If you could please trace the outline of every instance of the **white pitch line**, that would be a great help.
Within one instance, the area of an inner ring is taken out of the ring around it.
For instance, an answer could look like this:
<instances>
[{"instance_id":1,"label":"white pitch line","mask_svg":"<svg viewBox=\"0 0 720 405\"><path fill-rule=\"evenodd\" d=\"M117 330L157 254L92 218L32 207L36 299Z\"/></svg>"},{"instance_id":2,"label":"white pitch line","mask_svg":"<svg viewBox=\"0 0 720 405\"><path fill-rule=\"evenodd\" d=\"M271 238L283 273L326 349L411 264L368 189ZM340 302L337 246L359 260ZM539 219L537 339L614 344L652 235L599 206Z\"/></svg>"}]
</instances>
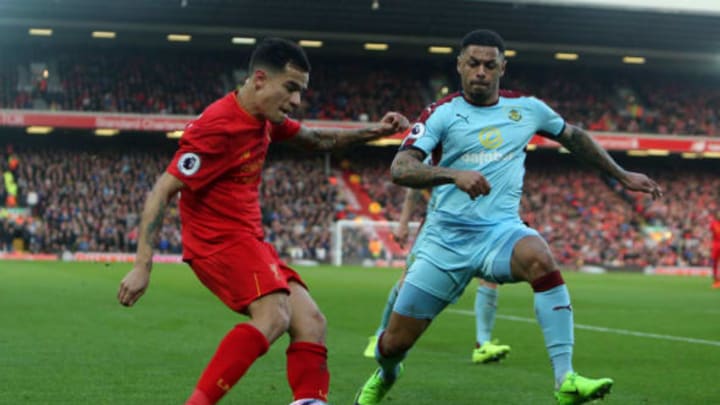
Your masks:
<instances>
[{"instance_id":1,"label":"white pitch line","mask_svg":"<svg viewBox=\"0 0 720 405\"><path fill-rule=\"evenodd\" d=\"M709 340L667 335L639 332L629 330L600 327L590 325L574 324L575 329L589 330L598 332L611 333L621 335L625 335L664 340L707 345L720 347L720 341ZM504 315L497 314L496 318L528 323L536 323L536 319L532 318ZM474 316L475 312L467 310L449 309L448 312Z\"/></svg>"}]
</instances>

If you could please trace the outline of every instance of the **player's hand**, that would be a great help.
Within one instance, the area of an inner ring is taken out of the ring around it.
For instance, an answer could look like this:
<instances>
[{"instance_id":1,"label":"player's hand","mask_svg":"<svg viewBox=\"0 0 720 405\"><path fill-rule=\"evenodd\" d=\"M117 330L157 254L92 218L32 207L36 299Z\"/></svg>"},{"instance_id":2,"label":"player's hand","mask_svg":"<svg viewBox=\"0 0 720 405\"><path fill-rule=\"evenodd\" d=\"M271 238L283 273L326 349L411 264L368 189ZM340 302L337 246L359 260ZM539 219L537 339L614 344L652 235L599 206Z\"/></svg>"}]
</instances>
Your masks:
<instances>
[{"instance_id":1,"label":"player's hand","mask_svg":"<svg viewBox=\"0 0 720 405\"><path fill-rule=\"evenodd\" d=\"M404 224L400 224L395 230L393 234L395 240L401 248L404 248L406 243L407 243L409 234L408 226Z\"/></svg>"},{"instance_id":2,"label":"player's hand","mask_svg":"<svg viewBox=\"0 0 720 405\"><path fill-rule=\"evenodd\" d=\"M480 195L488 195L491 190L491 186L485 177L480 173L476 171L459 171L455 176L455 180L454 182L457 187L468 194L473 200Z\"/></svg>"},{"instance_id":3,"label":"player's hand","mask_svg":"<svg viewBox=\"0 0 720 405\"><path fill-rule=\"evenodd\" d=\"M391 135L400 132L404 131L409 128L410 125L408 119L403 115L396 112L387 112L380 122L380 126L376 130L378 134L385 135Z\"/></svg>"},{"instance_id":4,"label":"player's hand","mask_svg":"<svg viewBox=\"0 0 720 405\"><path fill-rule=\"evenodd\" d=\"M128 307L133 305L145 292L149 284L150 277L150 273L147 269L141 268L136 266L125 276L121 282L117 297L120 304Z\"/></svg>"},{"instance_id":5,"label":"player's hand","mask_svg":"<svg viewBox=\"0 0 720 405\"><path fill-rule=\"evenodd\" d=\"M630 172L626 172L624 177L620 181L624 187L630 190L643 192L646 193L651 194L653 199L657 199L663 197L663 191L657 183L642 173Z\"/></svg>"}]
</instances>

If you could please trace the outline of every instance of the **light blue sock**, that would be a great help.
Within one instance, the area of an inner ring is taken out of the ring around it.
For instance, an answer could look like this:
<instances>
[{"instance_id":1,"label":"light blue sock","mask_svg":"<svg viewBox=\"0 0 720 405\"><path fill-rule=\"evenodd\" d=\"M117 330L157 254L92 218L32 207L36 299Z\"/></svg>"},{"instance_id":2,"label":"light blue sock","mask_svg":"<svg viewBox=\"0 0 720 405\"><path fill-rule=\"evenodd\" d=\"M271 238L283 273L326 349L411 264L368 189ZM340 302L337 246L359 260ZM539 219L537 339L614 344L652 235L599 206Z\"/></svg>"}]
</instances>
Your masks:
<instances>
[{"instance_id":1,"label":"light blue sock","mask_svg":"<svg viewBox=\"0 0 720 405\"><path fill-rule=\"evenodd\" d=\"M477 288L475 303L476 331L476 342L479 346L488 341L490 341L495 322L497 309L498 293L497 289L493 289L484 285Z\"/></svg>"},{"instance_id":2,"label":"light blue sock","mask_svg":"<svg viewBox=\"0 0 720 405\"><path fill-rule=\"evenodd\" d=\"M380 366L381 372L381 378L386 381L392 381L397 377L399 370L399 366L402 361L407 356L407 352L402 353L398 355L391 357L385 357L381 354L380 349L380 342L379 342L375 349L375 358Z\"/></svg>"},{"instance_id":3,"label":"light blue sock","mask_svg":"<svg viewBox=\"0 0 720 405\"><path fill-rule=\"evenodd\" d=\"M573 322L573 317L567 285L563 284L546 291L534 293L534 304L536 317L542 329L547 349L553 368L556 387L561 384L566 374L573 371L572 364L572 353L574 341Z\"/></svg>"},{"instance_id":4,"label":"light blue sock","mask_svg":"<svg viewBox=\"0 0 720 405\"><path fill-rule=\"evenodd\" d=\"M389 321L393 308L398 296L399 288L400 281L398 280L392 288L388 296L386 304L384 308L380 324L375 333L376 336L379 336L386 327Z\"/></svg>"}]
</instances>

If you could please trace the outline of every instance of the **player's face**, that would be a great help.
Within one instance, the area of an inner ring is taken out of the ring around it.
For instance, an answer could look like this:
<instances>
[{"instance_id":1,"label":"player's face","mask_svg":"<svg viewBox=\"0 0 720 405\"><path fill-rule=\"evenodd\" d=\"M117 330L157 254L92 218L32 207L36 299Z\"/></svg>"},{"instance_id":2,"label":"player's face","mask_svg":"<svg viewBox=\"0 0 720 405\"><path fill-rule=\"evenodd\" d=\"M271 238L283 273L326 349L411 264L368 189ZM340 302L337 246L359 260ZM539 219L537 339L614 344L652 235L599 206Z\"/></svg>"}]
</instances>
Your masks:
<instances>
[{"instance_id":1,"label":"player's face","mask_svg":"<svg viewBox=\"0 0 720 405\"><path fill-rule=\"evenodd\" d=\"M493 102L497 98L497 94L499 90L499 82L504 73L506 62L504 58L497 47L473 45L470 45L462 51L457 60L457 70L460 75L464 94L468 98L472 101L482 104L489 102Z\"/></svg>"},{"instance_id":2,"label":"player's face","mask_svg":"<svg viewBox=\"0 0 720 405\"><path fill-rule=\"evenodd\" d=\"M301 100L301 93L308 88L309 76L308 72L304 72L288 64L283 72L266 72L260 80L256 80L257 91L256 92L258 106L263 116L274 123L282 123L289 114L299 107Z\"/></svg>"}]
</instances>

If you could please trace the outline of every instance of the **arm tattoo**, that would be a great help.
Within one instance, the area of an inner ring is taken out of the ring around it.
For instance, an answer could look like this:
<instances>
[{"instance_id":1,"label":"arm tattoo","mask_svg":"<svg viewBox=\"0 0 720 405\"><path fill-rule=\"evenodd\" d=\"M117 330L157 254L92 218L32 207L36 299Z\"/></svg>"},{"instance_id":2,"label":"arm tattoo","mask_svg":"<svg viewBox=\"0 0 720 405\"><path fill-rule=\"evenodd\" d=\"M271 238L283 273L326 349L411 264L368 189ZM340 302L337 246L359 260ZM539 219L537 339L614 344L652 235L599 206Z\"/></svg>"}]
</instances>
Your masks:
<instances>
[{"instance_id":1,"label":"arm tattoo","mask_svg":"<svg viewBox=\"0 0 720 405\"><path fill-rule=\"evenodd\" d=\"M145 241L146 245L152 249L154 239L158 229L160 228L163 222L165 211L167 205L167 201L161 201L155 215L148 224L146 228L146 236Z\"/></svg>"},{"instance_id":2,"label":"arm tattoo","mask_svg":"<svg viewBox=\"0 0 720 405\"><path fill-rule=\"evenodd\" d=\"M454 174L455 170L436 166L431 166L423 163L424 153L417 149L409 149L399 152L396 156L391 167L391 173L393 181L396 184L414 188L425 188L443 184L454 183Z\"/></svg>"},{"instance_id":3,"label":"arm tattoo","mask_svg":"<svg viewBox=\"0 0 720 405\"><path fill-rule=\"evenodd\" d=\"M352 144L364 142L380 138L384 135L370 127L366 128L349 130L337 129L312 129L303 126L300 131L293 139L297 143L312 150L326 151L343 148Z\"/></svg>"},{"instance_id":4,"label":"arm tattoo","mask_svg":"<svg viewBox=\"0 0 720 405\"><path fill-rule=\"evenodd\" d=\"M557 140L558 142L584 162L617 179L621 177L624 171L604 149L586 132L579 128L569 125Z\"/></svg>"}]
</instances>

